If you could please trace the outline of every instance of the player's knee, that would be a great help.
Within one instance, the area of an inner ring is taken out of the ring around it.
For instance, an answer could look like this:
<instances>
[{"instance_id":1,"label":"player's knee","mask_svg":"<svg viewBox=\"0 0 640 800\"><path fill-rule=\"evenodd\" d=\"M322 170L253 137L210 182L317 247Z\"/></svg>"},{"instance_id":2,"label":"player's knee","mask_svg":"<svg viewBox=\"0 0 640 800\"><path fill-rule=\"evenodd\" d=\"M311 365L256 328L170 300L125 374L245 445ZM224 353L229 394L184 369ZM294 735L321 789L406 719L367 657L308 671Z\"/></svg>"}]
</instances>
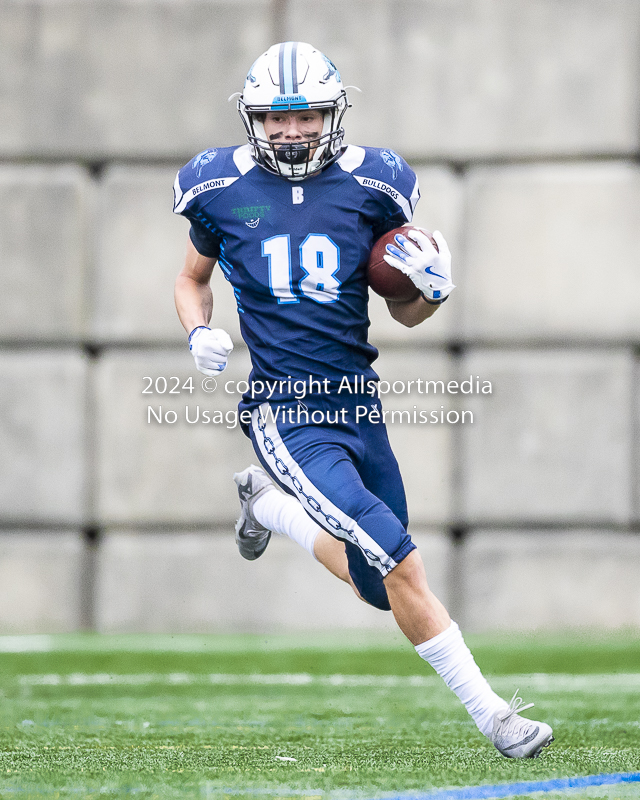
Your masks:
<instances>
[{"instance_id":1,"label":"player's knee","mask_svg":"<svg viewBox=\"0 0 640 800\"><path fill-rule=\"evenodd\" d=\"M385 578L385 584L390 585L403 583L411 585L422 585L426 580L426 575L423 561L417 549L414 549L401 561L388 574Z\"/></svg>"}]
</instances>

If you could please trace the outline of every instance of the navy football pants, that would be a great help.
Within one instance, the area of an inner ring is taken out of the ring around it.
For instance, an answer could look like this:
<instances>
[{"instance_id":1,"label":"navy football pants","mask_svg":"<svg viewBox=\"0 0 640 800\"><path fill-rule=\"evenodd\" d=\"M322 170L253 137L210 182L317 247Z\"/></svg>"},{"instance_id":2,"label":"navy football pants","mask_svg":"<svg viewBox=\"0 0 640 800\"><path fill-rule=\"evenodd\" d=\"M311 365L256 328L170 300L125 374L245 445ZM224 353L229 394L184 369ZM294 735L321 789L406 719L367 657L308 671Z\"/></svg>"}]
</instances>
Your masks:
<instances>
[{"instance_id":1,"label":"navy football pants","mask_svg":"<svg viewBox=\"0 0 640 800\"><path fill-rule=\"evenodd\" d=\"M381 408L378 399L360 395L314 396L303 400L265 403L253 410L250 434L254 448L264 468L284 490L298 498L306 512L326 531L345 542L350 574L361 596L371 604L383 610L390 609L383 578L415 548L406 530L408 521L405 493L397 462L389 444L386 429L382 421L372 423L365 415L356 425L356 405ZM306 422L306 412L313 421Z\"/></svg>"}]
</instances>

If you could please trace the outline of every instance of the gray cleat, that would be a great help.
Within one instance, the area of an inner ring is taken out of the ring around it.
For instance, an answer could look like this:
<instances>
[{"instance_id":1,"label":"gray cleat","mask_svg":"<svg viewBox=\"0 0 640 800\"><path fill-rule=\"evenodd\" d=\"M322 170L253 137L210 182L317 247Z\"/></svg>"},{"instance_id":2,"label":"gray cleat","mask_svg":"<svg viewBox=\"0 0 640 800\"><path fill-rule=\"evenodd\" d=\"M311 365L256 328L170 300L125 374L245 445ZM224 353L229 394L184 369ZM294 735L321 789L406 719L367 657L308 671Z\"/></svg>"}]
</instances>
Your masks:
<instances>
[{"instance_id":1,"label":"gray cleat","mask_svg":"<svg viewBox=\"0 0 640 800\"><path fill-rule=\"evenodd\" d=\"M242 472L234 474L233 478L237 486L241 507L241 513L235 527L235 537L237 546L242 557L248 560L255 560L263 554L269 542L272 532L263 526L253 515L253 505L256 499L268 491L276 489L268 475L259 466L251 465Z\"/></svg>"},{"instance_id":2,"label":"gray cleat","mask_svg":"<svg viewBox=\"0 0 640 800\"><path fill-rule=\"evenodd\" d=\"M494 717L492 734L489 738L501 754L508 758L537 758L543 749L553 741L552 728L547 724L533 721L520 717L518 712L531 708L534 703L524 705L516 690L508 708L504 711L496 713Z\"/></svg>"}]
</instances>

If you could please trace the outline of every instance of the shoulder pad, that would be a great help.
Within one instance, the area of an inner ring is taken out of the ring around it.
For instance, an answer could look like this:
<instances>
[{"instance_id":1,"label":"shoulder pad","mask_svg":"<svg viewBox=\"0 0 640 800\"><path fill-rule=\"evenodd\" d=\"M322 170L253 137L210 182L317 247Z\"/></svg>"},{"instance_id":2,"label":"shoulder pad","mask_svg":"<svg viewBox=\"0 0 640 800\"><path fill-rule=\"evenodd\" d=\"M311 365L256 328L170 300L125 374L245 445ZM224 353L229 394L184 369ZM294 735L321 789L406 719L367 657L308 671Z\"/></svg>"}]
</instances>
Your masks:
<instances>
[{"instance_id":1,"label":"shoulder pad","mask_svg":"<svg viewBox=\"0 0 640 800\"><path fill-rule=\"evenodd\" d=\"M337 163L347 172L351 173L357 182L380 199L389 198L401 208L407 220L411 220L420 195L417 178L414 172L404 159L390 149L354 146L350 145Z\"/></svg>"},{"instance_id":2,"label":"shoulder pad","mask_svg":"<svg viewBox=\"0 0 640 800\"><path fill-rule=\"evenodd\" d=\"M194 157L178 172L174 185L174 213L181 214L193 203L195 199L203 195L209 200L213 191L219 192L236 181L255 165L251 157L248 145L239 147L215 148L206 150Z\"/></svg>"}]
</instances>

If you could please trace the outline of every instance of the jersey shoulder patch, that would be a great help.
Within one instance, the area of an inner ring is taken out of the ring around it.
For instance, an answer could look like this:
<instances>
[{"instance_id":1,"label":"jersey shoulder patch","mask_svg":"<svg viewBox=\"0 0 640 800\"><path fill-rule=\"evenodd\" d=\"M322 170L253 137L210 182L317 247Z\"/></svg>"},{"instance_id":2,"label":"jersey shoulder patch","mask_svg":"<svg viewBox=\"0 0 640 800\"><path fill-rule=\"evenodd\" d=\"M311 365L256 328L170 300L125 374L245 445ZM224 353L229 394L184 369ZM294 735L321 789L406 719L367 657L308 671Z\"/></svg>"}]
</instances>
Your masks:
<instances>
[{"instance_id":1,"label":"jersey shoulder patch","mask_svg":"<svg viewBox=\"0 0 640 800\"><path fill-rule=\"evenodd\" d=\"M244 145L239 147L215 148L206 150L198 154L179 170L174 185L174 213L183 214L196 203L207 202L211 197L236 181L256 164L251 157L249 146Z\"/></svg>"},{"instance_id":2,"label":"jersey shoulder patch","mask_svg":"<svg viewBox=\"0 0 640 800\"><path fill-rule=\"evenodd\" d=\"M414 172L404 159L392 150L379 148L348 146L338 162L346 172L350 172L356 181L386 206L390 204L400 208L407 221L411 220L420 195L417 178Z\"/></svg>"}]
</instances>

